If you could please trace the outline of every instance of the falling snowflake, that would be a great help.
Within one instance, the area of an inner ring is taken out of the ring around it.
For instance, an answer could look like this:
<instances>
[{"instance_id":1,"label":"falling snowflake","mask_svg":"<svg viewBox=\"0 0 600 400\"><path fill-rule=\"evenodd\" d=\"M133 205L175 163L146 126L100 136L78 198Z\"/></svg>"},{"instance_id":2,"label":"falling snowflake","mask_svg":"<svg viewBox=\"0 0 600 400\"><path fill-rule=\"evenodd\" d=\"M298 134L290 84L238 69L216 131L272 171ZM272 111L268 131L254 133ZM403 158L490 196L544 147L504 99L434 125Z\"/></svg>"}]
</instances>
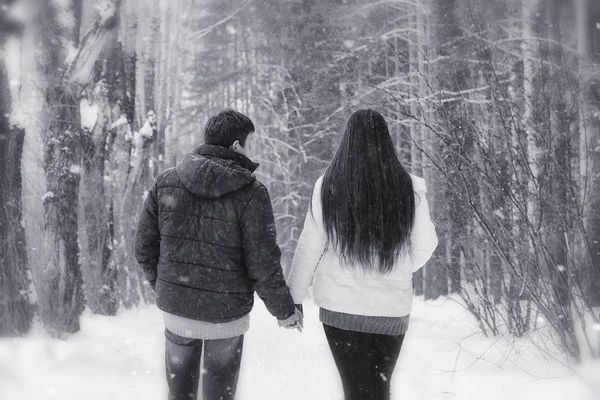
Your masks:
<instances>
[{"instance_id":1,"label":"falling snowflake","mask_svg":"<svg viewBox=\"0 0 600 400\"><path fill-rule=\"evenodd\" d=\"M177 203L175 196L169 194L165 194L162 199L163 203L164 201L165 206L172 207L176 205Z\"/></svg>"},{"instance_id":2,"label":"falling snowflake","mask_svg":"<svg viewBox=\"0 0 600 400\"><path fill-rule=\"evenodd\" d=\"M566 270L565 266L561 265L557 265L557 267L556 267L560 272L564 272Z\"/></svg>"}]
</instances>

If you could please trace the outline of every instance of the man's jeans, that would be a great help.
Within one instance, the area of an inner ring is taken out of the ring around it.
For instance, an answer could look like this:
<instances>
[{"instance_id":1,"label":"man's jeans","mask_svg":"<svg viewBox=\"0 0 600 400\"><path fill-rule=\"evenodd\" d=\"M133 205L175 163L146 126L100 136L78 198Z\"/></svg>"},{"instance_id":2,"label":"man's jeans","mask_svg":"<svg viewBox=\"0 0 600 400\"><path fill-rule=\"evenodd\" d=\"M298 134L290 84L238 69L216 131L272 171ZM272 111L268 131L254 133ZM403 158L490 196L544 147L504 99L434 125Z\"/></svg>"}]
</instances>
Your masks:
<instances>
[{"instance_id":1,"label":"man's jeans","mask_svg":"<svg viewBox=\"0 0 600 400\"><path fill-rule=\"evenodd\" d=\"M165 353L167 379L169 390L169 400L196 400L198 391L202 353L204 350L204 362L202 374L202 388L203 400L233 400L235 396L241 363L243 344L243 335L228 339L210 340L189 339L176 335L165 329L166 342Z\"/></svg>"}]
</instances>

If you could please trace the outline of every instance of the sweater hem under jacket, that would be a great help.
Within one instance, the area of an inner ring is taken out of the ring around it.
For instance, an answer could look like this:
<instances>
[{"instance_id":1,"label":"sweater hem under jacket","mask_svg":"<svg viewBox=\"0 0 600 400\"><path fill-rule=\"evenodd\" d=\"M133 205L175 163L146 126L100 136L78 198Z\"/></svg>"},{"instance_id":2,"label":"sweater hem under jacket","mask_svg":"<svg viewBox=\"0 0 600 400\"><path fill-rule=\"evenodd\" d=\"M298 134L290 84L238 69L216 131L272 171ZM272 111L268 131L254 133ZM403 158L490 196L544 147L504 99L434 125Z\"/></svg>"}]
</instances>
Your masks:
<instances>
[{"instance_id":1,"label":"sweater hem under jacket","mask_svg":"<svg viewBox=\"0 0 600 400\"><path fill-rule=\"evenodd\" d=\"M350 314L332 311L320 307L319 320L326 325L345 330L373 334L378 334L396 336L405 334L408 328L410 315L398 317L367 316Z\"/></svg>"},{"instance_id":2,"label":"sweater hem under jacket","mask_svg":"<svg viewBox=\"0 0 600 400\"><path fill-rule=\"evenodd\" d=\"M249 330L250 322L250 318L249 314L232 321L221 323L214 323L195 320L179 316L164 312L164 323L167 330L179 336L192 339L211 340L227 339L245 334Z\"/></svg>"},{"instance_id":3,"label":"sweater hem under jacket","mask_svg":"<svg viewBox=\"0 0 600 400\"><path fill-rule=\"evenodd\" d=\"M314 300L315 304L321 308L335 312L353 315L375 316L380 317L387 317L398 318L407 316L410 314L412 307L412 297L409 304L405 304L402 308L391 309L377 308L372 308L368 307L344 304L330 300L332 299L323 300L315 296Z\"/></svg>"}]
</instances>

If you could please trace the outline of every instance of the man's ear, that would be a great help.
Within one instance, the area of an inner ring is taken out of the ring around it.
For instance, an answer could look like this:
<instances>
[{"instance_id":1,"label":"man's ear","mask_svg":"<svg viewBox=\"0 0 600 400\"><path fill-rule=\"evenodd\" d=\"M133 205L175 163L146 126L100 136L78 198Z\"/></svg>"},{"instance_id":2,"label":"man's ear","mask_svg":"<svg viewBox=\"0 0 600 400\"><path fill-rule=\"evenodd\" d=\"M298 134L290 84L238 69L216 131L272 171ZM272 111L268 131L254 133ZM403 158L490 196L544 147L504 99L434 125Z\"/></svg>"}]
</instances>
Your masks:
<instances>
[{"instance_id":1,"label":"man's ear","mask_svg":"<svg viewBox=\"0 0 600 400\"><path fill-rule=\"evenodd\" d=\"M235 151L238 152L241 146L239 140L236 140L231 144L230 149Z\"/></svg>"}]
</instances>

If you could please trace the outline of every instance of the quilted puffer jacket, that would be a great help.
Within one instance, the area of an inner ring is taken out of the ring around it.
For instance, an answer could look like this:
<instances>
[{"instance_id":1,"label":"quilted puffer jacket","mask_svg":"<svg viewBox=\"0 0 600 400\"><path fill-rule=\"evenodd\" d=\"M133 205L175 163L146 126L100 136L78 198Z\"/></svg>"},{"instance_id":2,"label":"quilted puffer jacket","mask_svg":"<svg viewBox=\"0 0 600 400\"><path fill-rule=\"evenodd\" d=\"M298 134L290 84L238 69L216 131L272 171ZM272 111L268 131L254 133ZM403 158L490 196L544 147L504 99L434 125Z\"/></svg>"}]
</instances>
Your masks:
<instances>
[{"instance_id":1,"label":"quilted puffer jacket","mask_svg":"<svg viewBox=\"0 0 600 400\"><path fill-rule=\"evenodd\" d=\"M271 202L266 187L257 180L252 172L259 166L243 155L220 146L202 145L189 155L178 165L161 173L149 191L140 215L136 238L136 257L151 285L156 289L158 307L165 312L192 319L209 322L225 322L234 320L247 314L252 310L255 290L264 302L270 313L279 319L286 319L294 312L294 303L284 279L280 263L281 252L276 242L276 233Z\"/></svg>"}]
</instances>

